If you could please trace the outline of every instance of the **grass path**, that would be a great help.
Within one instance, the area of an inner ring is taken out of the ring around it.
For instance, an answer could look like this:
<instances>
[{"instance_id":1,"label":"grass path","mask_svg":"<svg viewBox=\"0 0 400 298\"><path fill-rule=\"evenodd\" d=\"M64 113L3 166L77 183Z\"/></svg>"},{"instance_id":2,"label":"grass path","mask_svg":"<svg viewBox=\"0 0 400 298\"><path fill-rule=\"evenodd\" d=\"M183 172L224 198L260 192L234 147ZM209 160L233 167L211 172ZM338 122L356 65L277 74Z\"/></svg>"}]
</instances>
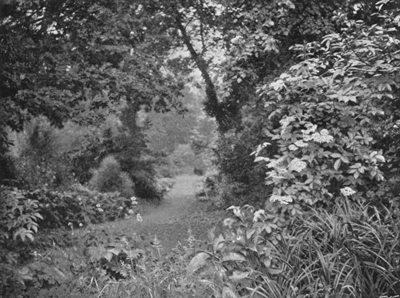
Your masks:
<instances>
[{"instance_id":1,"label":"grass path","mask_svg":"<svg viewBox=\"0 0 400 298\"><path fill-rule=\"evenodd\" d=\"M223 211L206 211L208 204L197 200L195 196L195 184L200 178L199 176L189 175L176 176L176 182L174 186L160 205L156 206L139 206L143 213L142 215L143 221L139 222L134 218L119 221L100 225L96 228L104 229L109 233L115 235L128 236L134 233L153 238L156 235L164 249L170 249L176 246L178 241L182 243L189 238L189 229L195 238L202 241L206 241L207 237L207 233L209 229L221 222L226 213Z\"/></svg>"}]
</instances>

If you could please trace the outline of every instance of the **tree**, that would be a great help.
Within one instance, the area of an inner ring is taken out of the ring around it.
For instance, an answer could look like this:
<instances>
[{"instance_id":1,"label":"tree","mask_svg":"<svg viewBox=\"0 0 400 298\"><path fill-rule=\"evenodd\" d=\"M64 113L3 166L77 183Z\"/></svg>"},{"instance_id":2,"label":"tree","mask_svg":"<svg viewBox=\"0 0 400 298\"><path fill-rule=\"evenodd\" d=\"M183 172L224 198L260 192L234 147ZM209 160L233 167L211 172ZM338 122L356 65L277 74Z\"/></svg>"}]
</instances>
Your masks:
<instances>
[{"instance_id":1,"label":"tree","mask_svg":"<svg viewBox=\"0 0 400 298\"><path fill-rule=\"evenodd\" d=\"M47 1L9 1L2 17L0 26L1 86L0 102L1 106L3 125L17 131L22 129L24 122L39 115L45 115L55 126L61 126L64 121L71 119L83 123L95 122L100 108L112 109L114 104L123 99L134 103L138 111L141 105L160 111L179 107L176 97L179 93L181 85L166 69L162 63L169 47L163 44L165 32L157 26L159 20L153 16L149 16L140 3L113 1L84 1L74 0L61 2L49 0Z\"/></svg>"}]
</instances>

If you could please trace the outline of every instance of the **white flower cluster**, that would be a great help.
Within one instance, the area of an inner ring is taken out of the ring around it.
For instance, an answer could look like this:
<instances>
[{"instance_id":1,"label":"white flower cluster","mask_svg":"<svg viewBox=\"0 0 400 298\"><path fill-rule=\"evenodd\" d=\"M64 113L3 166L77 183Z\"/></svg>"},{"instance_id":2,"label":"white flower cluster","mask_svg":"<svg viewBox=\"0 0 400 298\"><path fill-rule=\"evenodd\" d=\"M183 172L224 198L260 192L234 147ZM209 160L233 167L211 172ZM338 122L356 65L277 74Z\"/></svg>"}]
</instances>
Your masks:
<instances>
[{"instance_id":1,"label":"white flower cluster","mask_svg":"<svg viewBox=\"0 0 400 298\"><path fill-rule=\"evenodd\" d=\"M286 80L288 82L296 82L302 80L302 78L300 77L291 77Z\"/></svg>"},{"instance_id":2,"label":"white flower cluster","mask_svg":"<svg viewBox=\"0 0 400 298\"><path fill-rule=\"evenodd\" d=\"M102 209L100 204L96 204L97 211L101 213L105 211Z\"/></svg>"},{"instance_id":3,"label":"white flower cluster","mask_svg":"<svg viewBox=\"0 0 400 298\"><path fill-rule=\"evenodd\" d=\"M307 147L308 145L308 143L306 143L302 140L299 140L295 142L295 145L298 147L302 147L300 148L304 147Z\"/></svg>"},{"instance_id":4,"label":"white flower cluster","mask_svg":"<svg viewBox=\"0 0 400 298\"><path fill-rule=\"evenodd\" d=\"M310 123L308 123L305 125L307 129L305 130L301 130L303 134L303 138L305 142L312 141L312 140L318 143L328 143L333 141L333 136L329 135L329 131L327 129L323 129L319 132L316 132L317 127L318 126ZM298 147L302 147L300 146L299 146L296 144ZM308 143L303 143L306 144Z\"/></svg>"},{"instance_id":5,"label":"white flower cluster","mask_svg":"<svg viewBox=\"0 0 400 298\"><path fill-rule=\"evenodd\" d=\"M280 80L281 79L283 80L288 79L292 77L290 75L286 73L282 73L280 76Z\"/></svg>"},{"instance_id":6,"label":"white flower cluster","mask_svg":"<svg viewBox=\"0 0 400 298\"><path fill-rule=\"evenodd\" d=\"M295 118L294 116L288 116L290 117L286 117L280 120L280 124L284 127L286 127L292 122L296 119Z\"/></svg>"},{"instance_id":7,"label":"white flower cluster","mask_svg":"<svg viewBox=\"0 0 400 298\"><path fill-rule=\"evenodd\" d=\"M289 196L272 195L270 198L270 201L273 202L277 201L281 203L282 204L286 205L291 202L293 202L293 199Z\"/></svg>"},{"instance_id":8,"label":"white flower cluster","mask_svg":"<svg viewBox=\"0 0 400 298\"><path fill-rule=\"evenodd\" d=\"M129 199L131 200L131 204L133 205L137 205L138 204L137 199L137 198L133 196Z\"/></svg>"},{"instance_id":9,"label":"white flower cluster","mask_svg":"<svg viewBox=\"0 0 400 298\"><path fill-rule=\"evenodd\" d=\"M280 75L280 79L283 80L287 81L288 82L293 82L297 81L301 79L300 77L293 77L290 75L286 73L284 73Z\"/></svg>"},{"instance_id":10,"label":"white flower cluster","mask_svg":"<svg viewBox=\"0 0 400 298\"><path fill-rule=\"evenodd\" d=\"M278 168L276 169L277 171L280 175L288 173L288 170L285 168Z\"/></svg>"},{"instance_id":11,"label":"white flower cluster","mask_svg":"<svg viewBox=\"0 0 400 298\"><path fill-rule=\"evenodd\" d=\"M307 167L307 163L297 158L294 158L289 164L289 171L295 171L300 172Z\"/></svg>"},{"instance_id":12,"label":"white flower cluster","mask_svg":"<svg viewBox=\"0 0 400 298\"><path fill-rule=\"evenodd\" d=\"M305 142L310 141L312 140L312 136L310 134L315 132L318 126L311 123L308 123L305 125L307 129L301 131L303 134L303 138Z\"/></svg>"},{"instance_id":13,"label":"white flower cluster","mask_svg":"<svg viewBox=\"0 0 400 298\"><path fill-rule=\"evenodd\" d=\"M348 187L343 187L345 188L340 189L341 193L345 196L348 197L346 196L350 196L356 193L352 188Z\"/></svg>"},{"instance_id":14,"label":"white flower cluster","mask_svg":"<svg viewBox=\"0 0 400 298\"><path fill-rule=\"evenodd\" d=\"M328 143L333 141L333 136L329 135L329 133L326 129L322 129L320 133L316 132L312 134L312 138L315 142L322 143Z\"/></svg>"},{"instance_id":15,"label":"white flower cluster","mask_svg":"<svg viewBox=\"0 0 400 298\"><path fill-rule=\"evenodd\" d=\"M298 148L307 147L308 145L308 143L306 143L302 140L299 140L297 141L293 144L289 145L289 150L294 151L298 149Z\"/></svg>"}]
</instances>

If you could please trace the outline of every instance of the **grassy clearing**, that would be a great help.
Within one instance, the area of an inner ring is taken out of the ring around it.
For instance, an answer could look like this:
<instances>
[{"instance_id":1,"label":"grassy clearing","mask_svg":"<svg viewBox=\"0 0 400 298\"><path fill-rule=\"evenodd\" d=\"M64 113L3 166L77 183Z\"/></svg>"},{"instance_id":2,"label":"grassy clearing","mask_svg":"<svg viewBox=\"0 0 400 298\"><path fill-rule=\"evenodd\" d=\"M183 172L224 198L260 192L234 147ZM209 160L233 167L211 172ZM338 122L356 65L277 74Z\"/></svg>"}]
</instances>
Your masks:
<instances>
[{"instance_id":1,"label":"grassy clearing","mask_svg":"<svg viewBox=\"0 0 400 298\"><path fill-rule=\"evenodd\" d=\"M224 211L211 211L207 210L210 204L206 202L201 202L195 198L195 184L200 178L199 176L187 175L176 176L176 183L164 200L158 205L151 204L143 201L139 201L138 212L141 214L143 221L139 222L135 217L96 225L92 225L88 228L100 231L104 231L108 234L122 236L142 235L148 238L154 238L156 235L164 249L169 250L175 247L179 242L182 243L191 235L195 238L201 241L206 241L208 230L218 225L228 213ZM79 238L85 233L85 229L73 231L73 235Z\"/></svg>"}]
</instances>

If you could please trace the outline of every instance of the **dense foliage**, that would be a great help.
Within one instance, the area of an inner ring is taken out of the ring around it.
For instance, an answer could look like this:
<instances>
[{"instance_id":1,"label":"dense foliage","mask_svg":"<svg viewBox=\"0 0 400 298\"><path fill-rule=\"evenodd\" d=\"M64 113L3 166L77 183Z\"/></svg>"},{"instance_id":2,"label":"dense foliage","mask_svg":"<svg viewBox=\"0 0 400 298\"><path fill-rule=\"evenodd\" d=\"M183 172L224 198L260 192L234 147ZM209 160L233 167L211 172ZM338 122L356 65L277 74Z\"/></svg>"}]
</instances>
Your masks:
<instances>
[{"instance_id":1,"label":"dense foliage","mask_svg":"<svg viewBox=\"0 0 400 298\"><path fill-rule=\"evenodd\" d=\"M27 1L23 3L11 1L7 6L7 14L3 16L1 26L2 86L1 101L5 124L15 130L21 130L24 122L38 115L45 115L53 124L60 125L67 119L87 122L94 121L99 115L96 109L104 107L112 108L113 104L118 103L121 97L137 106L144 105L161 110L175 104L174 97L179 92L179 86L174 78L161 70L160 61L165 55L164 44L157 47L147 39L162 38L162 32L158 32L158 28L146 23L152 21L141 10L139 4L131 5L127 3L108 1L99 2L93 1L72 1L60 3L56 1ZM152 55L147 55L149 46L153 48Z\"/></svg>"},{"instance_id":2,"label":"dense foliage","mask_svg":"<svg viewBox=\"0 0 400 298\"><path fill-rule=\"evenodd\" d=\"M93 297L272 297L332 297L355 298L396 296L400 294L399 150L400 5L392 1L316 1L287 0L242 2L234 0L202 1L133 0L129 1L8 1L0 3L4 10L0 16L0 167L7 167L0 175L0 262L1 294L12 296L63 297L70 295ZM198 194L205 201L217 195L219 204L233 211L234 217L225 219L222 232L210 231L209 240L201 245L190 236L186 245L164 255L157 237L147 241L143 235L110 235L92 225L133 217L140 224L142 217L137 213L135 197L159 199L174 183L168 177L188 169L205 175ZM200 74L204 83L204 112L215 119L215 123L199 112L199 98L188 92ZM192 81L183 93L182 77ZM66 237L52 237L54 228ZM69 134L53 129L65 125ZM178 114L156 114L176 109ZM187 117L176 119L187 108ZM219 133L216 139L215 124Z\"/></svg>"},{"instance_id":3,"label":"dense foliage","mask_svg":"<svg viewBox=\"0 0 400 298\"><path fill-rule=\"evenodd\" d=\"M354 194L365 198L384 177L380 166L388 157L386 170L397 171L397 153L395 148L398 137L393 127L397 125L397 97L399 65L398 55L399 43L396 32L398 24L392 22L394 15L380 14L378 18L386 20L383 25L365 26L362 21L354 22L347 20L345 16L338 16L345 26L340 34L332 34L325 36L322 42L295 47L304 61L291 67L288 73L284 73L276 81L260 88L261 95L265 98L264 105L271 111L265 124L264 131L266 138L277 145L276 155L265 158L260 156L260 152L268 143L260 146L256 153L258 160L267 162L268 172L267 179L269 184L274 184L274 199L279 200L286 195L285 200L311 204L321 201L328 203L342 194L346 196Z\"/></svg>"},{"instance_id":4,"label":"dense foliage","mask_svg":"<svg viewBox=\"0 0 400 298\"><path fill-rule=\"evenodd\" d=\"M219 274L220 293L236 297L257 295L261 297L370 297L393 296L399 293L398 231L399 202L395 187L397 168L397 125L399 29L399 10L384 6L385 2L381 0L379 9L374 16L377 21L374 25L348 19L346 14L337 14L337 20L341 27L341 32L324 36L322 41L295 46L301 60L272 82L260 86L259 92L265 116L261 132L264 140L253 153L257 162L261 163L266 172L265 184L273 186L271 195L265 196L265 206L258 210L248 205L241 207L231 206L235 217L224 220L228 230L225 234L216 236L207 251L196 255L189 266L192 273L208 264Z\"/></svg>"}]
</instances>

